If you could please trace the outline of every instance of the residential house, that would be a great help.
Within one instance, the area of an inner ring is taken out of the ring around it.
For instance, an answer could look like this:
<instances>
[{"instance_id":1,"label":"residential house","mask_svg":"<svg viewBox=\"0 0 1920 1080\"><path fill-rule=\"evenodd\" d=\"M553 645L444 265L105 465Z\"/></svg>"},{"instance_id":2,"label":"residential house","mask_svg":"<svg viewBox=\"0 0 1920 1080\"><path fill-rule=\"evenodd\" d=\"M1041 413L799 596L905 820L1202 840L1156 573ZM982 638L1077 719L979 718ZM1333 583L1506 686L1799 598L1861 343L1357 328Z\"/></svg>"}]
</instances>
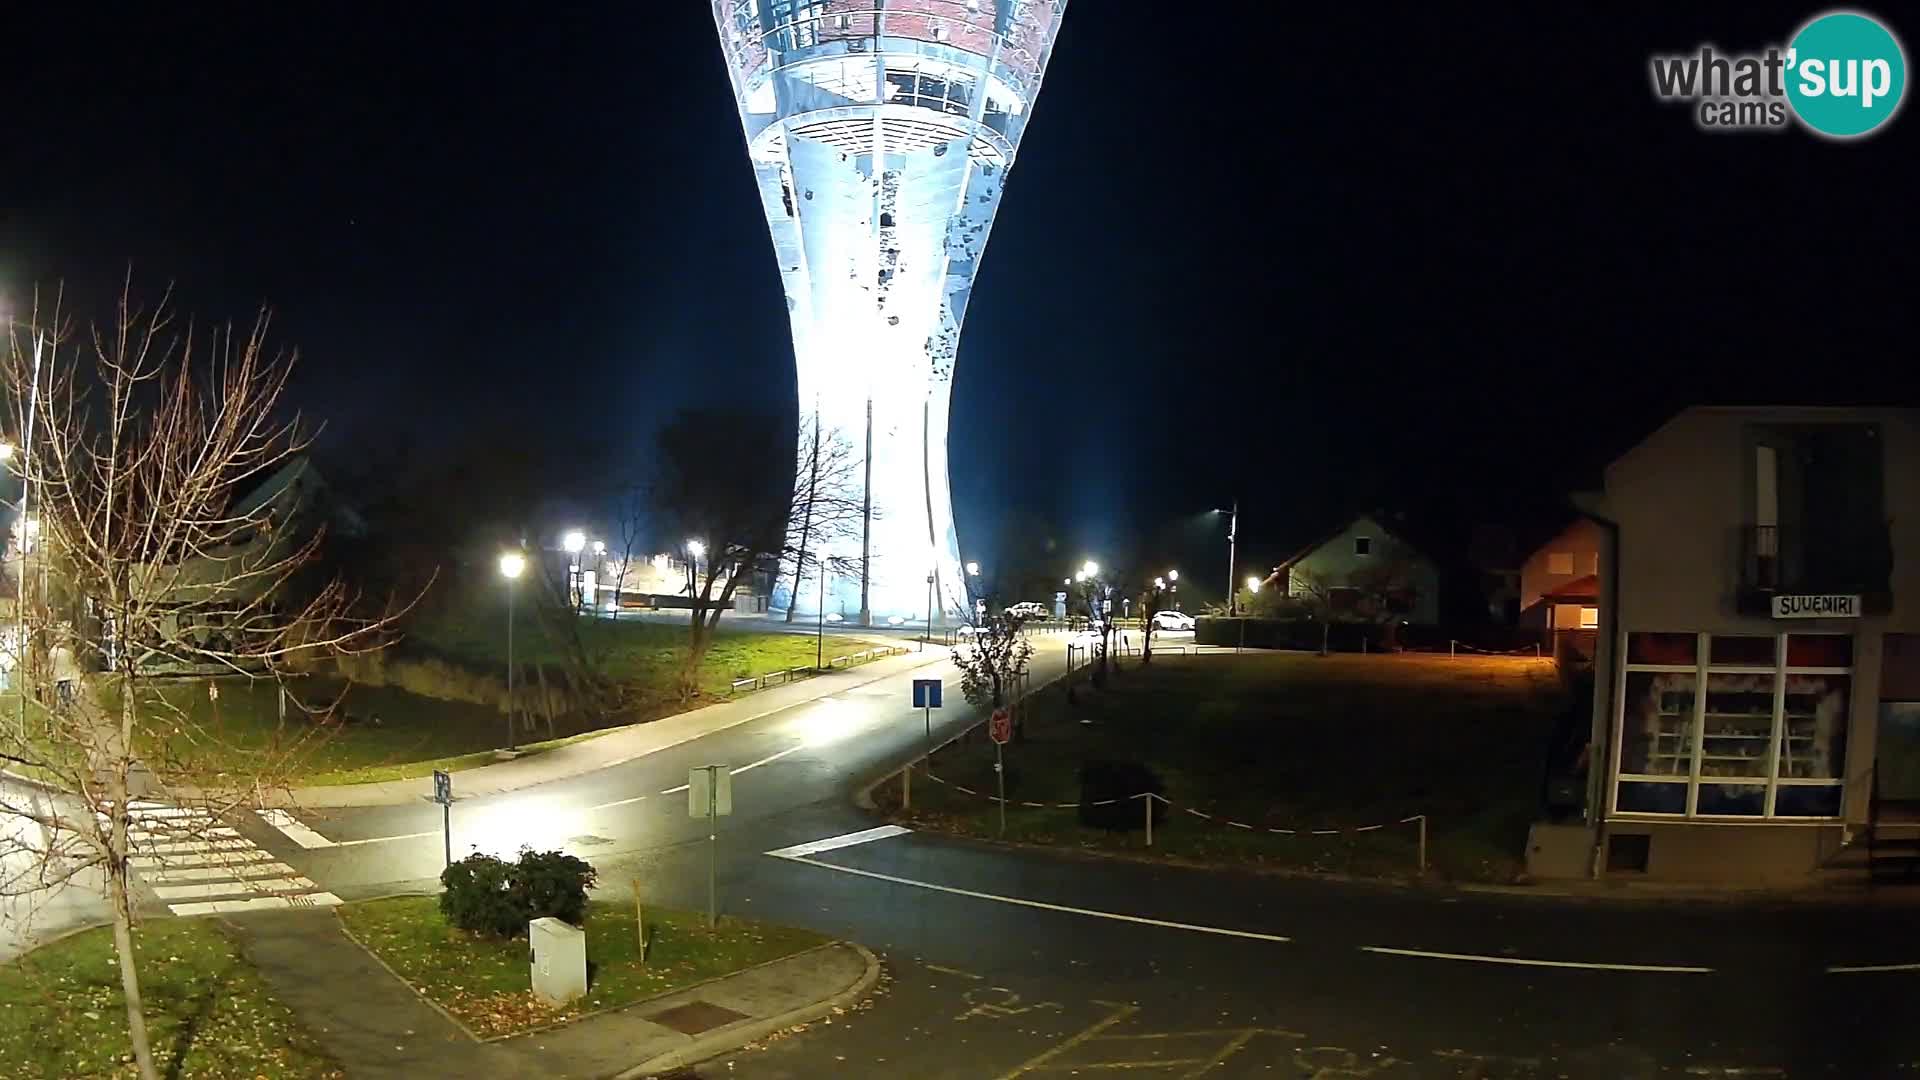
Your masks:
<instances>
[{"instance_id":1,"label":"residential house","mask_svg":"<svg viewBox=\"0 0 1920 1080\"><path fill-rule=\"evenodd\" d=\"M1415 625L1436 625L1440 620L1440 573L1434 560L1382 523L1383 514L1361 514L1275 567L1269 580L1276 586L1284 582L1288 596L1311 598L1323 593L1333 618L1381 622L1390 615Z\"/></svg>"},{"instance_id":2,"label":"residential house","mask_svg":"<svg viewBox=\"0 0 1920 1080\"><path fill-rule=\"evenodd\" d=\"M1569 852L1567 834L1537 832L1529 859L1598 876L1629 874L1674 879L1803 880L1825 867L1913 868L1920 827L1910 823L1920 805L1920 412L1889 409L1697 408L1682 412L1606 468L1603 491L1581 501L1599 528L1597 651L1583 852ZM1580 555L1569 541L1574 566L1556 578L1578 581Z\"/></svg>"},{"instance_id":3,"label":"residential house","mask_svg":"<svg viewBox=\"0 0 1920 1080\"><path fill-rule=\"evenodd\" d=\"M1532 553L1520 566L1520 626L1547 634L1555 656L1562 661L1584 664L1592 661L1599 618L1598 574L1603 527L1591 518L1580 515Z\"/></svg>"}]
</instances>

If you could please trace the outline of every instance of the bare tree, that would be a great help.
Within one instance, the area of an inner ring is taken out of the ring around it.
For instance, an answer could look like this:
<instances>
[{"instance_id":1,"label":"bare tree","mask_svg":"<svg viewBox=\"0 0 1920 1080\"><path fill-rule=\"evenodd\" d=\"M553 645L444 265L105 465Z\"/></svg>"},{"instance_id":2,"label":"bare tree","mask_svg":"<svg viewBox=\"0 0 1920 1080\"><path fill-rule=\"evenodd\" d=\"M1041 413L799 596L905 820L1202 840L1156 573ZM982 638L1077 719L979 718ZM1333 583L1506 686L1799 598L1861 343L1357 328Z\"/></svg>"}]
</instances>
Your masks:
<instances>
[{"instance_id":1,"label":"bare tree","mask_svg":"<svg viewBox=\"0 0 1920 1080\"><path fill-rule=\"evenodd\" d=\"M297 719L266 745L243 751L152 684L157 668L188 666L275 678L299 658L374 648L398 611L361 613L358 598L337 580L312 580L324 530L296 522L297 499L236 497L272 477L294 484L309 435L279 408L295 356L269 349L267 312L243 329L176 324L165 296L150 310L136 306L128 286L110 323L74 335L58 300L12 331L0 375L10 422L31 440L14 459L31 500L21 531L13 678L20 714L0 719L0 760L44 783L45 792L0 791L0 816L19 824L4 842L28 865L0 880L0 894L27 894L97 872L105 881L133 1056L145 1080L157 1078L132 947L134 908L129 856L168 850L155 844L202 837L227 814L285 786L325 733ZM193 810L134 834L132 800L148 797Z\"/></svg>"},{"instance_id":2,"label":"bare tree","mask_svg":"<svg viewBox=\"0 0 1920 1080\"><path fill-rule=\"evenodd\" d=\"M784 621L793 622L810 559L817 563L817 552L859 535L863 514L861 462L850 439L837 429L823 431L818 412L802 419L786 535L788 542L781 562L792 565L793 586Z\"/></svg>"}]
</instances>

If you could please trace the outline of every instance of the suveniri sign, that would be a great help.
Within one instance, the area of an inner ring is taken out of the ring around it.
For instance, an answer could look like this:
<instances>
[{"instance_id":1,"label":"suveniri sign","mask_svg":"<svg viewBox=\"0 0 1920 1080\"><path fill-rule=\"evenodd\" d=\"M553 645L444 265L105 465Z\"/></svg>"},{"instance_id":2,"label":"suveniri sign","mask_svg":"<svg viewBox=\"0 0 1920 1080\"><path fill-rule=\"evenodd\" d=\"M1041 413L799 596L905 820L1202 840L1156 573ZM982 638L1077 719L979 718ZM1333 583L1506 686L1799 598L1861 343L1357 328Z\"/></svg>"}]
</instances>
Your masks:
<instances>
[{"instance_id":1,"label":"suveniri sign","mask_svg":"<svg viewBox=\"0 0 1920 1080\"><path fill-rule=\"evenodd\" d=\"M1777 595L1772 598L1772 617L1779 618L1853 618L1860 616L1860 597L1856 595Z\"/></svg>"}]
</instances>

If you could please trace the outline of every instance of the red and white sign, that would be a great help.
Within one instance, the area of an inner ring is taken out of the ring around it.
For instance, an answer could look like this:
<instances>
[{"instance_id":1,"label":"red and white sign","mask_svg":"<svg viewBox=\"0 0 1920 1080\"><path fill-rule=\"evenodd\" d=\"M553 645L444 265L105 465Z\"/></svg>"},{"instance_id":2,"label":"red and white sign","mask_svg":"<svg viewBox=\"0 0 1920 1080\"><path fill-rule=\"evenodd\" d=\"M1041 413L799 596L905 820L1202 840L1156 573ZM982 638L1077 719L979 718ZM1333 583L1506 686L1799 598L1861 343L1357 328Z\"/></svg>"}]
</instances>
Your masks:
<instances>
[{"instance_id":1,"label":"red and white sign","mask_svg":"<svg viewBox=\"0 0 1920 1080\"><path fill-rule=\"evenodd\" d=\"M996 744L1005 744L1010 741L1012 729L1010 716L1005 708L995 710L991 717L988 727L989 736Z\"/></svg>"}]
</instances>

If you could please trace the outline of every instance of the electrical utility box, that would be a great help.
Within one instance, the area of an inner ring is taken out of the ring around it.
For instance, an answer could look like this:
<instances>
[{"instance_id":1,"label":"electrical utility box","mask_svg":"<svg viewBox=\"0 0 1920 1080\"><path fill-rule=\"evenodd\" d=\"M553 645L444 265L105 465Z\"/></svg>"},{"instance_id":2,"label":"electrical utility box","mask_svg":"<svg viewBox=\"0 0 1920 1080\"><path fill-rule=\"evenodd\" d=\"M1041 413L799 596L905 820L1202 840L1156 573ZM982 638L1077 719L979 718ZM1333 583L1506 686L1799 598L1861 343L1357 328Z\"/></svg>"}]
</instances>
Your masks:
<instances>
[{"instance_id":1,"label":"electrical utility box","mask_svg":"<svg viewBox=\"0 0 1920 1080\"><path fill-rule=\"evenodd\" d=\"M529 922L531 987L535 995L550 1005L561 1008L587 993L587 969L584 931L560 919L544 917Z\"/></svg>"}]
</instances>

